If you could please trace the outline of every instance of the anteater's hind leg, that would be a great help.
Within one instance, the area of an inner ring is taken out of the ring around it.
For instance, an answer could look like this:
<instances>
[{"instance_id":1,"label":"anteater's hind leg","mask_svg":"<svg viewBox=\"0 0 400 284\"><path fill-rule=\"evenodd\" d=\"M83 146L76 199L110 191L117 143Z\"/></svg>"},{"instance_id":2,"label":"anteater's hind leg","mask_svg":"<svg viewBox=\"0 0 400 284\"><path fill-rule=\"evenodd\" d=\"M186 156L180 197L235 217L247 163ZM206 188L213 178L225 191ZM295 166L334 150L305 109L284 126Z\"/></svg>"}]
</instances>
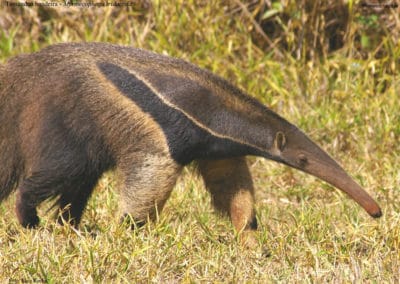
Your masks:
<instances>
[{"instance_id":1,"label":"anteater's hind leg","mask_svg":"<svg viewBox=\"0 0 400 284\"><path fill-rule=\"evenodd\" d=\"M242 241L246 246L253 247L258 245L254 236L254 232L257 228L257 221L255 216L254 203L254 190L251 175L244 157L219 160L202 160L198 162L199 170L204 180L207 190L211 193L213 203L216 209L223 213L228 214L236 230L241 233Z\"/></svg>"},{"instance_id":2,"label":"anteater's hind leg","mask_svg":"<svg viewBox=\"0 0 400 284\"><path fill-rule=\"evenodd\" d=\"M148 219L155 220L158 212L160 213L174 186L182 167L176 163L168 154L163 152L149 153L139 152L141 153L133 153L120 162L118 166L119 176L120 174L121 200L123 218L130 218L139 226L145 224Z\"/></svg>"},{"instance_id":3,"label":"anteater's hind leg","mask_svg":"<svg viewBox=\"0 0 400 284\"><path fill-rule=\"evenodd\" d=\"M16 213L19 221L22 226L27 228L31 228L36 227L39 223L39 219L37 213L36 207L45 199L35 197L35 192L26 182L23 182L18 189L17 193L16 204Z\"/></svg>"},{"instance_id":4,"label":"anteater's hind leg","mask_svg":"<svg viewBox=\"0 0 400 284\"><path fill-rule=\"evenodd\" d=\"M87 175L77 180L77 182L73 184L71 189L68 191L64 191L60 196L58 202L60 213L58 217L58 223L63 224L65 220L72 225L77 226L79 225L83 213L90 196L99 178L99 175Z\"/></svg>"},{"instance_id":5,"label":"anteater's hind leg","mask_svg":"<svg viewBox=\"0 0 400 284\"><path fill-rule=\"evenodd\" d=\"M17 193L16 210L17 216L21 225L25 227L32 228L37 226L39 222L36 207L45 200L51 197L54 197L61 192L64 181L62 177L55 175L54 171L48 170L34 172L30 177L24 179L19 188Z\"/></svg>"},{"instance_id":6,"label":"anteater's hind leg","mask_svg":"<svg viewBox=\"0 0 400 284\"><path fill-rule=\"evenodd\" d=\"M67 163L40 163L48 166L45 168L41 167L39 171L34 171L28 178L24 179L19 188L17 195L16 212L21 225L28 228L37 226L39 222L36 209L38 205L48 198L59 198L55 205L59 205L62 213L60 214L59 223L62 223L62 218L72 224L77 225L79 222L88 199L102 171L95 174L86 172L84 166L72 159Z\"/></svg>"}]
</instances>

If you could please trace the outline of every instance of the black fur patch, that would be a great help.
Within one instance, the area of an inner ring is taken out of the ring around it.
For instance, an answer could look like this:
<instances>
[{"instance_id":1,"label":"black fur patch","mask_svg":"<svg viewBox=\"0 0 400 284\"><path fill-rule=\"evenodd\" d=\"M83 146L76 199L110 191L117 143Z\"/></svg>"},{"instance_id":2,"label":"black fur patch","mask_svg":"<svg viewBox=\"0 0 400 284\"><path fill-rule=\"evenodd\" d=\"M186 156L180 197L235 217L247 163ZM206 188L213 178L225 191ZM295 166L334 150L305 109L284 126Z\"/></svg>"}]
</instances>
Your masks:
<instances>
[{"instance_id":1,"label":"black fur patch","mask_svg":"<svg viewBox=\"0 0 400 284\"><path fill-rule=\"evenodd\" d=\"M250 223L247 224L246 229L257 230L258 226L257 218L254 216Z\"/></svg>"},{"instance_id":2,"label":"black fur patch","mask_svg":"<svg viewBox=\"0 0 400 284\"><path fill-rule=\"evenodd\" d=\"M198 126L181 112L165 104L146 84L131 73L117 65L109 63L103 62L97 64L102 73L120 90L122 94L135 102L137 106L141 108L143 112L149 113L160 126L166 136L171 155L176 162L185 165L196 159L219 159L229 157L253 154L259 154L257 150L247 145L241 144L228 139L220 138L215 136Z\"/></svg>"}]
</instances>

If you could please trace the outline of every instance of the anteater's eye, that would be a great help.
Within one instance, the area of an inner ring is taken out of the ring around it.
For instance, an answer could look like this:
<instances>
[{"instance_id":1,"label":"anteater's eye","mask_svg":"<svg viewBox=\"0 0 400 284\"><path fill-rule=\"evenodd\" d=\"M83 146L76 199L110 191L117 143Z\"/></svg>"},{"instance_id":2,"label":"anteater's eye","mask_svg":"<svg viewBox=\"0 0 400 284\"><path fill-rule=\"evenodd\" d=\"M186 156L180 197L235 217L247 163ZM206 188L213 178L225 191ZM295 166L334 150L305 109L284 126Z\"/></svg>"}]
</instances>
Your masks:
<instances>
[{"instance_id":1,"label":"anteater's eye","mask_svg":"<svg viewBox=\"0 0 400 284\"><path fill-rule=\"evenodd\" d=\"M303 154L301 154L298 156L298 160L297 161L300 167L304 167L308 162L308 161L307 157Z\"/></svg>"},{"instance_id":2,"label":"anteater's eye","mask_svg":"<svg viewBox=\"0 0 400 284\"><path fill-rule=\"evenodd\" d=\"M276 149L280 151L283 151L286 145L286 138L283 132L279 131L276 134L274 144Z\"/></svg>"}]
</instances>

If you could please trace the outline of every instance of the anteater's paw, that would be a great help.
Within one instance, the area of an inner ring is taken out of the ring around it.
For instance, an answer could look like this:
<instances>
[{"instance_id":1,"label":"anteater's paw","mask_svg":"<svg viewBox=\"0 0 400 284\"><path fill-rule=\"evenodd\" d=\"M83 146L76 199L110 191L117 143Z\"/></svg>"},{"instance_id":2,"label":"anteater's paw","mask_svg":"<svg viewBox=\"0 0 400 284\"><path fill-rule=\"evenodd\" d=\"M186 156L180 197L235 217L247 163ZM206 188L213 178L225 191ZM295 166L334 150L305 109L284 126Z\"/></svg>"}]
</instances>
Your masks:
<instances>
[{"instance_id":1,"label":"anteater's paw","mask_svg":"<svg viewBox=\"0 0 400 284\"><path fill-rule=\"evenodd\" d=\"M242 246L246 249L255 253L259 256L264 257L269 257L271 256L271 252L266 246L259 243L256 236L257 233L254 231L245 231L240 234L240 242Z\"/></svg>"},{"instance_id":2,"label":"anteater's paw","mask_svg":"<svg viewBox=\"0 0 400 284\"><path fill-rule=\"evenodd\" d=\"M121 223L125 224L133 230L138 229L144 226L147 222L143 220L140 220L135 218L131 215L128 213L124 213L122 217L121 218Z\"/></svg>"}]
</instances>

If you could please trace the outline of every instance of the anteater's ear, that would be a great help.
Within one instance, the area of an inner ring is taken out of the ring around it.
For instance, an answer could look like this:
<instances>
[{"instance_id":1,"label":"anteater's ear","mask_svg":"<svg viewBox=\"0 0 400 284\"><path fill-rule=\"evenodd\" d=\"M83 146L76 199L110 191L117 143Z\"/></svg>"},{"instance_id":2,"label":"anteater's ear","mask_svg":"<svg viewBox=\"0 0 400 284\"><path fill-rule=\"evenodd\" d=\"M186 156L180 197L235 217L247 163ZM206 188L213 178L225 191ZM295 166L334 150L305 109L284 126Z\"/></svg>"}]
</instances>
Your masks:
<instances>
[{"instance_id":1,"label":"anteater's ear","mask_svg":"<svg viewBox=\"0 0 400 284\"><path fill-rule=\"evenodd\" d=\"M274 148L282 152L286 145L286 138L283 132L279 131L278 131L275 136L274 144Z\"/></svg>"}]
</instances>

